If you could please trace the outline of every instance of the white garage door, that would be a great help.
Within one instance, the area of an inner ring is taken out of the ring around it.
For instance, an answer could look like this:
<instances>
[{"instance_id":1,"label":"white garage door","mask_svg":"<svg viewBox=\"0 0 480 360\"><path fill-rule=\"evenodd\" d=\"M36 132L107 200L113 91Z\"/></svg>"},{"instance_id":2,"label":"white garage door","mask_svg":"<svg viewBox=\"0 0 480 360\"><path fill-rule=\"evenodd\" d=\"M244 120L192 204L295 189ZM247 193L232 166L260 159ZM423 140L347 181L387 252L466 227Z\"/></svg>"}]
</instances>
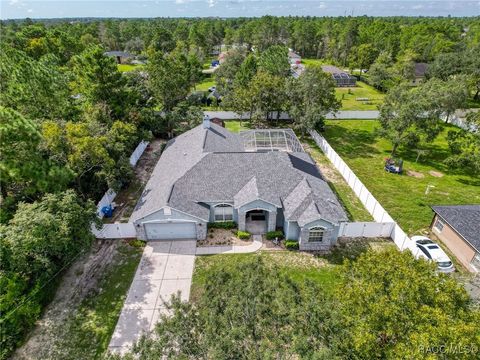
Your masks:
<instances>
[{"instance_id":1,"label":"white garage door","mask_svg":"<svg viewBox=\"0 0 480 360\"><path fill-rule=\"evenodd\" d=\"M177 223L155 223L145 224L145 228L147 239L153 240L162 239L196 239L196 224L192 222L181 222Z\"/></svg>"}]
</instances>

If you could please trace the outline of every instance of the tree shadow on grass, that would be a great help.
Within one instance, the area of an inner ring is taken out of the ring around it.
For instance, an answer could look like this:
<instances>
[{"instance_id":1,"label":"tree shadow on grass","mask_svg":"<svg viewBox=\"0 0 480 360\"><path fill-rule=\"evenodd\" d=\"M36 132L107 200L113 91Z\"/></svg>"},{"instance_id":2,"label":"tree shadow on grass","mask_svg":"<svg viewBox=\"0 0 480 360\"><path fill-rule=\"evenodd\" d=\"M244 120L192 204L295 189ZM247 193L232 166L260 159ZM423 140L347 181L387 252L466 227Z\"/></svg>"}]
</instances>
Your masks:
<instances>
[{"instance_id":1,"label":"tree shadow on grass","mask_svg":"<svg viewBox=\"0 0 480 360\"><path fill-rule=\"evenodd\" d=\"M472 178L470 179L462 178L458 178L457 181L462 184L470 186L476 186L480 187L480 179L476 179Z\"/></svg>"},{"instance_id":2,"label":"tree shadow on grass","mask_svg":"<svg viewBox=\"0 0 480 360\"><path fill-rule=\"evenodd\" d=\"M354 241L352 242L348 242L344 244L340 244L333 247L331 251L327 254L319 255L319 257L326 259L329 263L337 265L341 265L347 260L355 260L361 255L366 252L370 248L369 241Z\"/></svg>"},{"instance_id":3,"label":"tree shadow on grass","mask_svg":"<svg viewBox=\"0 0 480 360\"><path fill-rule=\"evenodd\" d=\"M371 144L375 143L377 136L375 132L361 129L351 129L338 125L333 124L327 126L325 136L329 142L342 157L349 158L359 158L372 157L380 152Z\"/></svg>"}]
</instances>

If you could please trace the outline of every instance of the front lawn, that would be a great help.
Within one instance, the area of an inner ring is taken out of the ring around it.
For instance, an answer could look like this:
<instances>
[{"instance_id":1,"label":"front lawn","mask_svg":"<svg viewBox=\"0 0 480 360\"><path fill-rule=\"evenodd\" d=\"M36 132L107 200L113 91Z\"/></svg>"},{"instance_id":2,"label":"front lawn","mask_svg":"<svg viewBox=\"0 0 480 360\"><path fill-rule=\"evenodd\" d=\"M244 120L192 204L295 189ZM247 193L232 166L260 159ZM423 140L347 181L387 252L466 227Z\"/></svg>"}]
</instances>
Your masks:
<instances>
[{"instance_id":1,"label":"front lawn","mask_svg":"<svg viewBox=\"0 0 480 360\"><path fill-rule=\"evenodd\" d=\"M267 265L272 268L272 271L279 271L285 274L300 285L305 283L307 279L317 283L328 290L333 291L337 278L335 271L335 266L330 265L327 261L322 258L300 252L280 251L267 252L248 254L229 254L205 256L197 256L195 260L195 267L192 281L191 294L190 298L193 302L198 299L206 284L207 275L219 271L223 268L228 267L233 267L237 264L255 256L263 256Z\"/></svg>"},{"instance_id":2,"label":"front lawn","mask_svg":"<svg viewBox=\"0 0 480 360\"><path fill-rule=\"evenodd\" d=\"M433 143L424 148L429 152L416 163L417 153L412 150L399 150L398 157L404 159L404 175L389 174L384 171L384 159L389 156L392 147L390 142L375 135L374 130L380 125L374 120L332 120L327 122L325 136L331 145L347 163L365 185L390 214L408 234L412 235L421 232L427 232L432 219L431 205L480 204L480 179L460 172L454 172L447 168L443 162L449 153L446 137L448 130L457 128L450 125L445 125L445 129ZM429 190L426 195L428 185Z\"/></svg>"},{"instance_id":3,"label":"front lawn","mask_svg":"<svg viewBox=\"0 0 480 360\"><path fill-rule=\"evenodd\" d=\"M206 284L207 276L215 273L221 271L226 268L233 268L240 263L244 262L253 257L259 256L263 257L268 267L273 271L279 272L288 276L289 278L300 286L304 286L306 282L311 281L319 285L329 293L333 292L338 281L339 277L337 270L347 259L354 261L361 255L370 249L376 252L391 251L396 251L395 245L390 241L386 241L382 239L371 239L367 241L357 241L342 245L335 246L333 250L329 253L324 255L315 255L308 253L297 251L285 251L281 250L267 251L262 251L257 253L241 254L226 254L203 256L197 256L195 260L195 267L193 275L190 299L195 302L200 296Z\"/></svg>"},{"instance_id":4,"label":"front lawn","mask_svg":"<svg viewBox=\"0 0 480 360\"><path fill-rule=\"evenodd\" d=\"M360 81L357 81L357 87L344 87L346 88L339 87L335 88L336 98L341 101L341 110L377 110L378 105L382 104L385 95L374 88Z\"/></svg>"}]
</instances>

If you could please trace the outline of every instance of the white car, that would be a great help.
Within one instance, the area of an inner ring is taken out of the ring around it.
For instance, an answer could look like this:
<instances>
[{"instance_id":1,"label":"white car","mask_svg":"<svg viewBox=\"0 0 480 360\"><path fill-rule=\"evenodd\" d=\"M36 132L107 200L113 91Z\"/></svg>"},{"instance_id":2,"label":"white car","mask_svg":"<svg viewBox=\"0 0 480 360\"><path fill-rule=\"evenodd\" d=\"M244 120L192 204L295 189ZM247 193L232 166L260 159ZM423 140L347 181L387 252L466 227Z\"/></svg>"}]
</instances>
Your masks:
<instances>
[{"instance_id":1,"label":"white car","mask_svg":"<svg viewBox=\"0 0 480 360\"><path fill-rule=\"evenodd\" d=\"M428 238L423 236L413 236L411 239L415 242L420 251L420 255L429 260L434 261L437 265L438 271L445 273L449 273L455 271L455 269L451 260L441 248L440 246Z\"/></svg>"}]
</instances>

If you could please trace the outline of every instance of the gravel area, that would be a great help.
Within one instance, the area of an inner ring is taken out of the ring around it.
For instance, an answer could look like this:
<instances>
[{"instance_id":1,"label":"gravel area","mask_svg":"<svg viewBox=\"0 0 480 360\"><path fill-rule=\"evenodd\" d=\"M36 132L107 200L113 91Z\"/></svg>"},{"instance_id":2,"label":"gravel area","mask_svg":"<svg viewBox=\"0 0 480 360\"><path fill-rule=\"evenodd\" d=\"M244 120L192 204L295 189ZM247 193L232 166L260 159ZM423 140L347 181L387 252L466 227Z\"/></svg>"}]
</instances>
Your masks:
<instances>
[{"instance_id":1,"label":"gravel area","mask_svg":"<svg viewBox=\"0 0 480 360\"><path fill-rule=\"evenodd\" d=\"M227 229L209 228L206 240L201 240L197 242L197 246L201 247L210 246L230 245L243 246L251 245L253 242L252 238L245 240L240 239L236 237L234 233L237 229Z\"/></svg>"}]
</instances>

